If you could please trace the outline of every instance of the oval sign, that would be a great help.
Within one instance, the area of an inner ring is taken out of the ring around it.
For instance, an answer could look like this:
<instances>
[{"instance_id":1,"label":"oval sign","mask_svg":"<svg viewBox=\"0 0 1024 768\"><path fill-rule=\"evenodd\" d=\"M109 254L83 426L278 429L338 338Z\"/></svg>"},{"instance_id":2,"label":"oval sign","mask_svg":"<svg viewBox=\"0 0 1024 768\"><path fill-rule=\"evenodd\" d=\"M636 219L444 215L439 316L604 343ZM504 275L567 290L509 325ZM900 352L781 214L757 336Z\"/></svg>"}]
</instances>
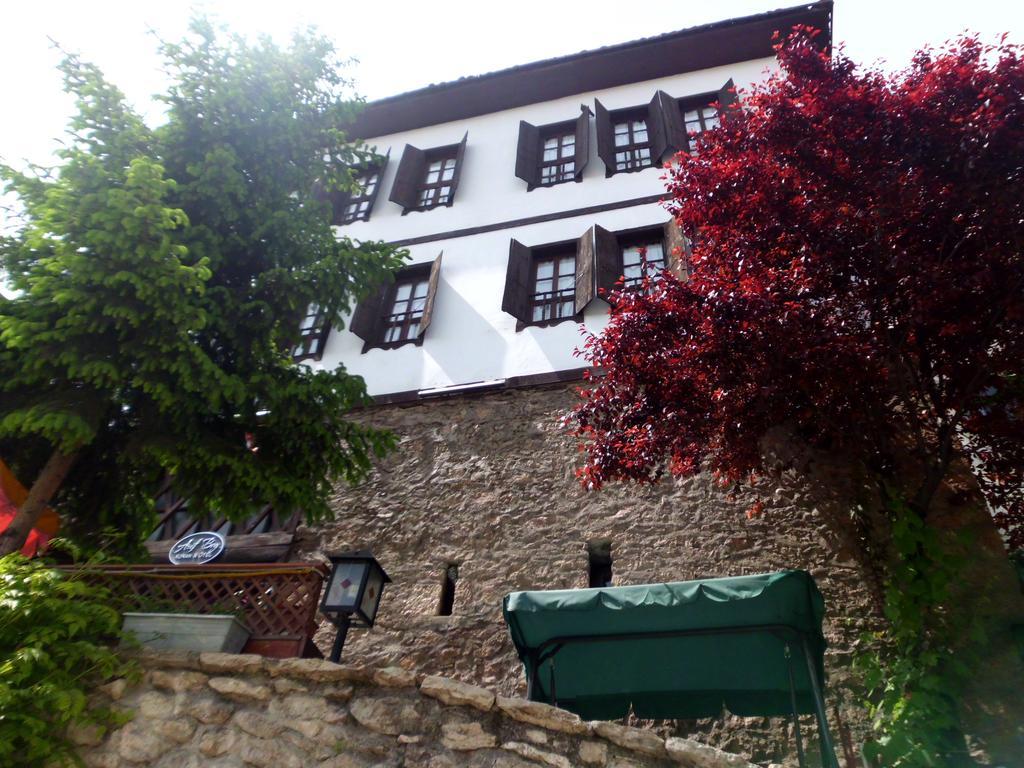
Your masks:
<instances>
[{"instance_id":1,"label":"oval sign","mask_svg":"<svg viewBox=\"0 0 1024 768\"><path fill-rule=\"evenodd\" d=\"M221 556L225 550L226 544L225 538L218 532L196 532L187 535L178 540L169 550L168 559L173 565L198 565L212 562Z\"/></svg>"}]
</instances>

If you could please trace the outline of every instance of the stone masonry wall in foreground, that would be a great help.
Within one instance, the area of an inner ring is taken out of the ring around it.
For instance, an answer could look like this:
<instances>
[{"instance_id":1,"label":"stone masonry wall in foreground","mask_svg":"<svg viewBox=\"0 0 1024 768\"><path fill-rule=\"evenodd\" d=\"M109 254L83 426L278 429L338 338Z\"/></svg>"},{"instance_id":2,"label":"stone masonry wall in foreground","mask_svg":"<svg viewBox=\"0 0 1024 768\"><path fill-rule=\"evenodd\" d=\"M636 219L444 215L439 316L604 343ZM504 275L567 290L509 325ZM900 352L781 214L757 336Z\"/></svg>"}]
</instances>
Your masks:
<instances>
[{"instance_id":1,"label":"stone masonry wall in foreground","mask_svg":"<svg viewBox=\"0 0 1024 768\"><path fill-rule=\"evenodd\" d=\"M573 714L546 705L497 695L486 689L435 676L416 675L400 668L354 668L311 659L271 660L252 655L164 653L142 656L143 678L134 686L121 679L103 686L96 696L133 717L127 724L105 736L85 728L72 733L88 768L369 768L522 768L583 766L587 768L756 768L740 758L687 739L660 737L650 731L607 723L585 723Z\"/></svg>"},{"instance_id":2,"label":"stone masonry wall in foreground","mask_svg":"<svg viewBox=\"0 0 1024 768\"><path fill-rule=\"evenodd\" d=\"M878 626L877 602L849 529L849 509L858 494L844 468L799 455L780 460L802 464L782 471L780 482L762 490L764 513L750 520L745 513L757 498L746 491L721 488L707 475L646 487L610 485L595 493L582 490L573 472L581 460L573 438L559 427L560 416L575 403L574 386L559 385L369 409L361 419L397 433L399 448L377 466L372 479L357 488L339 488L334 501L335 521L300 529L300 558L317 558L329 552L370 548L394 580L385 592L375 628L350 631L343 658L354 663L393 666L465 680L512 696L525 694L524 675L500 612L503 596L516 590L588 587L588 543L610 541L614 585L683 580L801 568L813 574L826 600L828 707L835 737L848 728L855 744L866 734L866 717L851 683L850 663L860 636ZM758 760L792 759L792 728L784 719L722 718L713 721L662 725L661 733L696 734L723 749ZM454 608L451 616L437 615L445 567L452 562L458 566ZM335 630L327 624L316 638L322 650L328 652ZM798 477L817 478L798 485Z\"/></svg>"}]
</instances>

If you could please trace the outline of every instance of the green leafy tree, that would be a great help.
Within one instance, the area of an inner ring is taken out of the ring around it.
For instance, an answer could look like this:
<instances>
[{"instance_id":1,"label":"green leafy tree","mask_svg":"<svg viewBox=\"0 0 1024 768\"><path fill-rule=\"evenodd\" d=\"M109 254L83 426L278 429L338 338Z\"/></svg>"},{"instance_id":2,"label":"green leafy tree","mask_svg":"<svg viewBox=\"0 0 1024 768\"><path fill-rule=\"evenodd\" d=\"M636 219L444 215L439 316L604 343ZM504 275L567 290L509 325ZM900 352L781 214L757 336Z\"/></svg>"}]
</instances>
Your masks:
<instances>
[{"instance_id":1,"label":"green leafy tree","mask_svg":"<svg viewBox=\"0 0 1024 768\"><path fill-rule=\"evenodd\" d=\"M23 227L0 244L0 262L18 296L0 303L0 438L25 476L35 475L28 499L9 528L0 535L0 555L17 549L47 503L56 502L68 520L96 528L119 518L137 523L151 511L149 495L162 474L171 472L199 507L242 518L256 501L304 511L311 520L330 515L326 499L336 479L357 482L392 443L391 435L346 420L346 413L367 400L364 382L342 370L313 370L290 360L299 319L309 305L316 303L337 325L364 288L388 279L405 255L386 245L335 238L322 191L353 185L352 169L370 158L370 149L348 143L341 128L358 110L330 42L313 32L299 33L285 50L266 40L250 43L197 20L184 42L162 45L171 86L162 98L168 110L166 124L150 130L96 68L69 54L61 64L66 89L78 102L58 168L28 174L3 166L2 178L24 205Z\"/></svg>"}]
</instances>

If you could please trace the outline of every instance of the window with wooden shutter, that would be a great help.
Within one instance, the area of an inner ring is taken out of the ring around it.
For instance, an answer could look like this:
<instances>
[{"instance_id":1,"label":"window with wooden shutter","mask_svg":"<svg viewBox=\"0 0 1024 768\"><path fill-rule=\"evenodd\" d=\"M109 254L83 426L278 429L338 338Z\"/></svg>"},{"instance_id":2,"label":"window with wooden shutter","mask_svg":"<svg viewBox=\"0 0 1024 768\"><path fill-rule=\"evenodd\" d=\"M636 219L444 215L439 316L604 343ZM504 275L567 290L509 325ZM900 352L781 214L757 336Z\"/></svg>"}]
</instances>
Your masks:
<instances>
[{"instance_id":1,"label":"window with wooden shutter","mask_svg":"<svg viewBox=\"0 0 1024 768\"><path fill-rule=\"evenodd\" d=\"M648 227L612 233L600 226L595 226L595 244L597 271L597 286L606 294L614 290L641 288L645 277L657 280L660 273L666 266L667 245L664 227Z\"/></svg>"},{"instance_id":2,"label":"window with wooden shutter","mask_svg":"<svg viewBox=\"0 0 1024 768\"><path fill-rule=\"evenodd\" d=\"M527 247L515 240L511 241L502 309L517 318L520 328L527 325L546 325L577 318L594 296L594 272L593 229L589 229L579 240L532 247Z\"/></svg>"},{"instance_id":3,"label":"window with wooden shutter","mask_svg":"<svg viewBox=\"0 0 1024 768\"><path fill-rule=\"evenodd\" d=\"M540 186L550 186L571 181L580 181L589 153L589 108L581 106L581 116L575 120L538 127L521 120L517 147L516 176L527 182L527 190L530 191Z\"/></svg>"},{"instance_id":4,"label":"window with wooden shutter","mask_svg":"<svg viewBox=\"0 0 1024 768\"><path fill-rule=\"evenodd\" d=\"M307 308L299 327L299 338L292 350L292 357L296 362L308 359L321 359L330 329L330 323L324 310L314 303Z\"/></svg>"},{"instance_id":5,"label":"window with wooden shutter","mask_svg":"<svg viewBox=\"0 0 1024 768\"><path fill-rule=\"evenodd\" d=\"M643 170L659 162L667 147L662 105L657 94L646 107L638 107L610 112L599 101L595 99L598 152L606 167L606 177L616 173Z\"/></svg>"},{"instance_id":6,"label":"window with wooden shutter","mask_svg":"<svg viewBox=\"0 0 1024 768\"><path fill-rule=\"evenodd\" d=\"M468 138L468 131L459 143L424 151L410 145L406 145L389 198L403 207L403 215L414 210L427 210L441 206L452 206L459 182Z\"/></svg>"},{"instance_id":7,"label":"window with wooden shutter","mask_svg":"<svg viewBox=\"0 0 1024 768\"><path fill-rule=\"evenodd\" d=\"M331 199L334 218L332 224L341 226L358 221L368 221L380 188L380 182L389 159L390 148L388 154L377 158L377 160L363 168L356 170L356 189L352 191L337 191L331 194Z\"/></svg>"},{"instance_id":8,"label":"window with wooden shutter","mask_svg":"<svg viewBox=\"0 0 1024 768\"><path fill-rule=\"evenodd\" d=\"M719 91L717 97L719 108L719 114L723 117L728 115L737 118L742 119L743 115L742 111L738 108L739 100L735 86L734 81L730 78Z\"/></svg>"}]
</instances>

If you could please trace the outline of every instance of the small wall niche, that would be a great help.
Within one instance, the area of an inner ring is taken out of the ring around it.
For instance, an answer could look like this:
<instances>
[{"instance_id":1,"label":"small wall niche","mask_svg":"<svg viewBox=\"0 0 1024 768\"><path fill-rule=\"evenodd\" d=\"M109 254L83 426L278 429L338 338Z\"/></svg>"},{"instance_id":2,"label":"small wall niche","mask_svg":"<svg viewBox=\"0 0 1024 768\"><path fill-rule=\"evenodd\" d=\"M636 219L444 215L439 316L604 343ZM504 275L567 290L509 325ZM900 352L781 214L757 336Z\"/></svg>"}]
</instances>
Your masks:
<instances>
[{"instance_id":1,"label":"small wall niche","mask_svg":"<svg viewBox=\"0 0 1024 768\"><path fill-rule=\"evenodd\" d=\"M443 616L448 616L452 615L455 599L456 583L459 577L459 563L447 563L444 568L441 590L438 609L438 615Z\"/></svg>"},{"instance_id":2,"label":"small wall niche","mask_svg":"<svg viewBox=\"0 0 1024 768\"><path fill-rule=\"evenodd\" d=\"M611 552L612 544L610 540L598 540L587 543L588 565L588 585L592 588L611 587L613 578L612 567L612 556Z\"/></svg>"}]
</instances>

